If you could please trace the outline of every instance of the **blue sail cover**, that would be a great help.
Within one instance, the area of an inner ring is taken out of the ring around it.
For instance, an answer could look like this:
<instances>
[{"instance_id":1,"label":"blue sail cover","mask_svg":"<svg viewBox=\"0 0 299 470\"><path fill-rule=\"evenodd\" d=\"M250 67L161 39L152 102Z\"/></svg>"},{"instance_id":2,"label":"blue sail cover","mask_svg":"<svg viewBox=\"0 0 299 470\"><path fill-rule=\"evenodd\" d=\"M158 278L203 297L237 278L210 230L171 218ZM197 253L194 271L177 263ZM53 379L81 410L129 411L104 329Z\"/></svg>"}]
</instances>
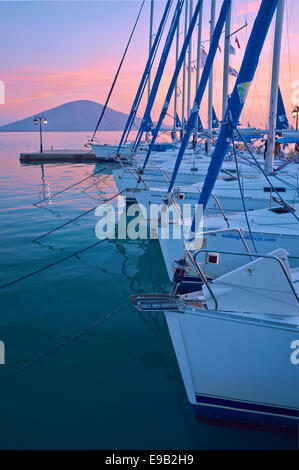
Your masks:
<instances>
[{"instance_id":1,"label":"blue sail cover","mask_svg":"<svg viewBox=\"0 0 299 470\"><path fill-rule=\"evenodd\" d=\"M280 87L278 87L278 95L277 110L276 129L277 130L284 130L289 128L289 125L282 97Z\"/></svg>"},{"instance_id":2,"label":"blue sail cover","mask_svg":"<svg viewBox=\"0 0 299 470\"><path fill-rule=\"evenodd\" d=\"M212 105L212 126L213 130L215 128L219 128L219 122L214 108Z\"/></svg>"},{"instance_id":3,"label":"blue sail cover","mask_svg":"<svg viewBox=\"0 0 299 470\"><path fill-rule=\"evenodd\" d=\"M203 131L203 125L200 117L198 114L197 129L199 132Z\"/></svg>"},{"instance_id":4,"label":"blue sail cover","mask_svg":"<svg viewBox=\"0 0 299 470\"><path fill-rule=\"evenodd\" d=\"M122 145L125 139L128 135L134 122L135 117L148 80L149 74L153 64L157 51L163 32L167 19L173 0L167 0L163 14L162 18L159 25L152 48L151 48L147 62L134 100L119 144L117 153L119 152Z\"/></svg>"},{"instance_id":5,"label":"blue sail cover","mask_svg":"<svg viewBox=\"0 0 299 470\"><path fill-rule=\"evenodd\" d=\"M225 115L222 123L221 128L202 189L198 203L203 205L203 211L205 210L217 179L232 138L233 132L232 120L234 124L237 124L244 106L247 94L255 74L258 65L259 59L274 13L276 9L278 0L262 0L262 2L249 38L239 74L233 91L228 103ZM196 221L194 217L192 224L191 231L194 235Z\"/></svg>"},{"instance_id":6,"label":"blue sail cover","mask_svg":"<svg viewBox=\"0 0 299 470\"><path fill-rule=\"evenodd\" d=\"M168 91L155 129L143 166L143 170L146 166L152 151L163 121L167 113L170 101L174 91L177 81L187 50L189 44L191 40L198 16L202 7L202 0L199 0L194 11L181 51L178 59L172 79L168 89ZM178 114L175 118L179 121ZM177 127L181 127L181 124Z\"/></svg>"},{"instance_id":7,"label":"blue sail cover","mask_svg":"<svg viewBox=\"0 0 299 470\"><path fill-rule=\"evenodd\" d=\"M195 126L203 96L208 82L211 70L218 46L219 42L226 19L228 10L231 5L231 0L224 0L222 5L217 23L215 28L203 71L199 85L197 89L193 105L188 119L186 131L181 144L169 186L168 191L170 193L174 185L177 174L186 149L192 132Z\"/></svg>"},{"instance_id":8,"label":"blue sail cover","mask_svg":"<svg viewBox=\"0 0 299 470\"><path fill-rule=\"evenodd\" d=\"M144 130L148 132L152 131L153 129L153 123L151 118L149 115L149 120L147 122L144 126Z\"/></svg>"},{"instance_id":9,"label":"blue sail cover","mask_svg":"<svg viewBox=\"0 0 299 470\"><path fill-rule=\"evenodd\" d=\"M169 53L177 27L180 17L184 1L185 0L178 0L177 4L172 20L167 36L161 56L157 71L152 88L147 104L144 114L143 119L138 132L134 145L134 151L136 152L143 134L145 125L148 121L157 93L160 82L162 77Z\"/></svg>"}]
</instances>

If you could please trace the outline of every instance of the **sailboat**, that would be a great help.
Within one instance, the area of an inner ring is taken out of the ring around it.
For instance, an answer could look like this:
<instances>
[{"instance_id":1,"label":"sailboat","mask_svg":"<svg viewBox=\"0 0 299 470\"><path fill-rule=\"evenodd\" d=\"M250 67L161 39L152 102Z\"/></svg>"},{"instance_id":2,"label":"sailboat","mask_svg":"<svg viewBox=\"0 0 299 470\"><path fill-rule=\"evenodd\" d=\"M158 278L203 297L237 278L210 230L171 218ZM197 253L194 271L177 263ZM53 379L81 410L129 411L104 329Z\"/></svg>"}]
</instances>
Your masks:
<instances>
[{"instance_id":1,"label":"sailboat","mask_svg":"<svg viewBox=\"0 0 299 470\"><path fill-rule=\"evenodd\" d=\"M248 215L250 226L249 230L245 214L241 212L223 217L223 215L212 215L204 217L202 240L202 247L204 251L197 256L196 260L200 265L203 272L208 279L214 279L238 267L244 263L244 253L254 252L265 253L281 248L285 249L288 253L289 263L292 268L299 267L299 223L294 214L299 215L299 204L297 203L293 206L278 206L252 211ZM173 267L176 259L184 256L186 246L184 238L175 238L165 239L158 230L159 241L162 253L170 280L173 280ZM180 292L196 290L202 282L201 278L196 269L191 269L181 281L179 288ZM191 224L191 220L184 220L186 234ZM239 257L235 254L231 255L233 251L242 253ZM177 223L181 222L178 217Z\"/></svg>"}]
</instances>

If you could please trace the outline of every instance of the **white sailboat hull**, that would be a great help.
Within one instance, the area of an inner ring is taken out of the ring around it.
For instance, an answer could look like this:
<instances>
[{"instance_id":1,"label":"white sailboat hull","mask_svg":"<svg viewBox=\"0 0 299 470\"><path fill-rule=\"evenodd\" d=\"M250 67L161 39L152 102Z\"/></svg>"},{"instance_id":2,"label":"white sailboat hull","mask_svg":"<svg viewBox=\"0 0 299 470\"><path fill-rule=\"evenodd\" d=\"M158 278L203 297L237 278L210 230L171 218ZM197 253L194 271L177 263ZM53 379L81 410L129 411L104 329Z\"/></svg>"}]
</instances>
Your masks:
<instances>
[{"instance_id":1,"label":"white sailboat hull","mask_svg":"<svg viewBox=\"0 0 299 470\"><path fill-rule=\"evenodd\" d=\"M117 145L95 144L90 144L90 146L97 159L97 160L101 160L105 161L110 160L115 160L115 158L117 151L118 147Z\"/></svg>"},{"instance_id":2,"label":"white sailboat hull","mask_svg":"<svg viewBox=\"0 0 299 470\"><path fill-rule=\"evenodd\" d=\"M194 314L191 310L185 313L165 312L166 320L189 401L198 415L203 416L250 422L269 423L296 426L298 422L298 404L299 396L298 367L291 362L291 343L298 338L298 329L293 325L287 325L273 321L262 321L245 314L228 314L227 312L198 310Z\"/></svg>"}]
</instances>

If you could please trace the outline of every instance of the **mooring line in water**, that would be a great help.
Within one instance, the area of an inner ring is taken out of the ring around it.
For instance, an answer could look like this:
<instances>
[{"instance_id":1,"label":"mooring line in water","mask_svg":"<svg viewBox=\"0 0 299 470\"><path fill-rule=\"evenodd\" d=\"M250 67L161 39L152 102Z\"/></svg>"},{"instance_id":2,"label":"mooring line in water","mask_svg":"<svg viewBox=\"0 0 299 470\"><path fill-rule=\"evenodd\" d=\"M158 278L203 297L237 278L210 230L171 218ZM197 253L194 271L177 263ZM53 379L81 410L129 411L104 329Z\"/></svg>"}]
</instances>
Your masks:
<instances>
[{"instance_id":1,"label":"mooring line in water","mask_svg":"<svg viewBox=\"0 0 299 470\"><path fill-rule=\"evenodd\" d=\"M94 329L98 326L114 316L119 313L131 304L128 302L111 312L104 317L100 320L98 320L87 327L81 330L60 343L36 357L36 358L26 362L26 363L9 373L5 376L0 377L0 382L4 381L20 373L29 367L34 365L55 352L59 349L65 346L71 344L75 340L85 335Z\"/></svg>"},{"instance_id":2,"label":"mooring line in water","mask_svg":"<svg viewBox=\"0 0 299 470\"><path fill-rule=\"evenodd\" d=\"M98 245L107 240L107 238L101 240L99 240L93 244L80 250L70 254L63 258L41 268L25 275L19 278L0 286L0 290L10 286L30 277L43 271L49 268L61 263L90 249Z\"/></svg>"},{"instance_id":3,"label":"mooring line in water","mask_svg":"<svg viewBox=\"0 0 299 470\"><path fill-rule=\"evenodd\" d=\"M62 193L74 187L75 186L80 184L88 179L101 172L108 168L109 167L103 167L103 168L93 173L87 177L57 192L50 196L45 197L45 198L40 200L35 203L32 204L35 205L35 206L49 199L51 199L57 195Z\"/></svg>"}]
</instances>

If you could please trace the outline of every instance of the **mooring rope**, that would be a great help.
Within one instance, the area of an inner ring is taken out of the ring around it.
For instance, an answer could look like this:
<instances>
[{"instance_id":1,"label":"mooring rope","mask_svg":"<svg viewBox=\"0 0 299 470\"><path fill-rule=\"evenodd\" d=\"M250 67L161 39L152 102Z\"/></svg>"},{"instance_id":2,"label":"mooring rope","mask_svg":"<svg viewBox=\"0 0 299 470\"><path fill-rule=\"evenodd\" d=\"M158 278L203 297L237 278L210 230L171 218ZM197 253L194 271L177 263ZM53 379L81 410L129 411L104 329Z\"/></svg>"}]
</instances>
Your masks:
<instances>
[{"instance_id":1,"label":"mooring rope","mask_svg":"<svg viewBox=\"0 0 299 470\"><path fill-rule=\"evenodd\" d=\"M28 361L19 367L15 369L11 372L4 376L0 377L0 383L20 373L26 369L34 365L52 354L61 348L70 344L75 340L85 335L94 329L101 324L102 324L109 319L119 313L131 304L128 302L108 314L100 320L95 321L95 322L83 329L69 337L52 348L42 353L35 358Z\"/></svg>"},{"instance_id":2,"label":"mooring rope","mask_svg":"<svg viewBox=\"0 0 299 470\"><path fill-rule=\"evenodd\" d=\"M60 229L73 222L74 222L85 215L91 212L97 208L99 204L98 205L91 208L72 219L49 231L32 240L33 242L37 241L46 236Z\"/></svg>"},{"instance_id":3,"label":"mooring rope","mask_svg":"<svg viewBox=\"0 0 299 470\"><path fill-rule=\"evenodd\" d=\"M61 263L90 249L98 245L107 240L107 238L104 239L100 240L99 240L93 244L78 251L72 253L63 258L45 266L25 275L24 275L19 278L9 282L0 286L0 290L1 290L19 282L30 277L43 271L49 268Z\"/></svg>"},{"instance_id":4,"label":"mooring rope","mask_svg":"<svg viewBox=\"0 0 299 470\"><path fill-rule=\"evenodd\" d=\"M266 179L273 193L275 192L281 202L281 203L284 207L284 200L281 196L277 190L272 184L267 174L255 157L253 153L247 144L248 143L244 140L237 127L235 127L235 129L240 138L243 142L248 151L253 159L255 163ZM297 221L299 221L299 217L297 216L293 210L289 212L294 216Z\"/></svg>"},{"instance_id":5,"label":"mooring rope","mask_svg":"<svg viewBox=\"0 0 299 470\"><path fill-rule=\"evenodd\" d=\"M47 232L32 240L34 242L64 227L69 224L74 222L85 215L91 212L101 205L106 203L117 197L123 193L126 189L115 194L109 198L105 199L95 206L91 208L72 219L54 228Z\"/></svg>"}]
</instances>

